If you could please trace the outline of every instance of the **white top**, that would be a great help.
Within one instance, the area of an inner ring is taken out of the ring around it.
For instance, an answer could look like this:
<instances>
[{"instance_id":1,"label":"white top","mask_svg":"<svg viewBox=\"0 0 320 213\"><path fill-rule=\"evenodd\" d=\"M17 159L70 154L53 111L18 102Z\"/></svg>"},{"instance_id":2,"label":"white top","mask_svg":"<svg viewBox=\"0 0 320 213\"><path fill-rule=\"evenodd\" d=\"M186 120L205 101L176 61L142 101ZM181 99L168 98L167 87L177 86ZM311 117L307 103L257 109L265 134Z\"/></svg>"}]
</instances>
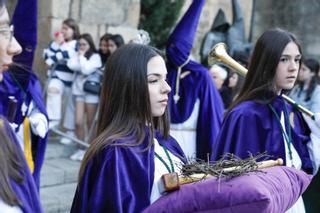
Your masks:
<instances>
[{"instance_id":1,"label":"white top","mask_svg":"<svg viewBox=\"0 0 320 213\"><path fill-rule=\"evenodd\" d=\"M290 146L292 153L292 161L290 158L289 149L287 143L285 139L285 137L283 134L283 139L285 147L286 159L286 166L291 167L293 167L297 169L301 169L302 165L302 163L301 159L298 154L293 144L291 142ZM281 111L281 117L280 121L283 129L285 132L285 134L287 134L285 126L284 115L283 111L282 113Z\"/></svg>"},{"instance_id":2,"label":"white top","mask_svg":"<svg viewBox=\"0 0 320 213\"><path fill-rule=\"evenodd\" d=\"M320 85L316 85L316 86L309 100L307 101L305 101L305 100L307 93L307 89L305 86L301 92L300 89L299 85L296 85L292 90L290 93L290 97L294 100L299 104L300 104L313 112L320 112Z\"/></svg>"},{"instance_id":3,"label":"white top","mask_svg":"<svg viewBox=\"0 0 320 213\"><path fill-rule=\"evenodd\" d=\"M172 135L177 141L182 149L184 153L187 158L195 158L196 156L196 138L197 124L199 115L200 101L201 100L197 99L194 106L193 110L190 116L186 121L182 123L176 124L171 123L170 126L170 135Z\"/></svg>"},{"instance_id":4,"label":"white top","mask_svg":"<svg viewBox=\"0 0 320 213\"><path fill-rule=\"evenodd\" d=\"M290 145L292 153L292 161L290 158L289 149L283 133L283 138L285 147L286 159L286 166L291 167L295 167L295 168L300 170L302 166L302 161L292 143ZM301 196L300 196L296 203L289 209L285 212L288 213L305 213L305 210L303 200ZM287 134L285 126L284 115L283 111L282 110L281 115L280 122L284 131L285 131L285 134Z\"/></svg>"},{"instance_id":5,"label":"white top","mask_svg":"<svg viewBox=\"0 0 320 213\"><path fill-rule=\"evenodd\" d=\"M11 206L5 203L4 203L2 199L0 199L0 212L3 213L23 213L23 212L19 206Z\"/></svg>"},{"instance_id":6,"label":"white top","mask_svg":"<svg viewBox=\"0 0 320 213\"><path fill-rule=\"evenodd\" d=\"M72 94L77 95L85 95L85 91L84 93L83 88L84 83L88 76L88 75L92 74L97 71L99 71L99 69L102 65L100 55L96 53L95 53L88 59L82 55L77 55L73 57L67 62L67 66L72 70L76 72L76 77L74 82L72 86Z\"/></svg>"},{"instance_id":7,"label":"white top","mask_svg":"<svg viewBox=\"0 0 320 213\"><path fill-rule=\"evenodd\" d=\"M154 169L154 180L151 193L150 199L150 203L152 203L162 196L160 192L160 191L159 187L162 175L169 173L165 165L155 156L154 157L154 164L155 162ZM158 139L154 139L154 150L167 164L171 169L171 167L170 162L162 146L160 146L157 140ZM179 165L183 164L182 163L180 159L174 155L168 150L169 155L173 163L175 172L179 173L180 175L180 170Z\"/></svg>"},{"instance_id":8,"label":"white top","mask_svg":"<svg viewBox=\"0 0 320 213\"><path fill-rule=\"evenodd\" d=\"M52 42L47 49L44 50L44 55L48 57L45 61L45 63L49 66L51 66L56 63L63 64L62 69L60 70L56 69L54 70L54 74L60 79L65 81L72 82L74 78L73 73L67 72L66 71L67 66L65 64L68 60L76 55L76 48L77 42L76 40L72 40L70 41L64 42L64 43L60 45L55 42Z\"/></svg>"}]
</instances>

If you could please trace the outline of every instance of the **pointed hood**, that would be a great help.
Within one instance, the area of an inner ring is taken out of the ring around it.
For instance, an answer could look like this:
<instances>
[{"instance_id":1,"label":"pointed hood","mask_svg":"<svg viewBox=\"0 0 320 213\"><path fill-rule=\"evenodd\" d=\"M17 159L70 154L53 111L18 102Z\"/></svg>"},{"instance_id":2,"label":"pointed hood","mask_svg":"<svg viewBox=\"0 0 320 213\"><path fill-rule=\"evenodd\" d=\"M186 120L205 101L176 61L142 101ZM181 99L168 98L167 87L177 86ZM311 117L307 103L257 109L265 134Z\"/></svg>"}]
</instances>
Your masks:
<instances>
[{"instance_id":1,"label":"pointed hood","mask_svg":"<svg viewBox=\"0 0 320 213\"><path fill-rule=\"evenodd\" d=\"M200 16L205 0L193 0L193 1L189 8L174 29L169 38L167 44L167 55L168 59L174 66L178 67L184 64L187 60L190 54L193 44L198 25L199 20Z\"/></svg>"},{"instance_id":2,"label":"pointed hood","mask_svg":"<svg viewBox=\"0 0 320 213\"><path fill-rule=\"evenodd\" d=\"M229 24L225 15L224 11L220 8L218 11L217 15L216 15L213 23L211 29L211 31L220 31L224 32L227 31L230 26L230 24Z\"/></svg>"},{"instance_id":3,"label":"pointed hood","mask_svg":"<svg viewBox=\"0 0 320 213\"><path fill-rule=\"evenodd\" d=\"M32 65L35 51L37 43L37 0L19 0L17 3L12 19L12 23L15 27L14 31L14 35L17 40L20 44L22 48L22 53L14 57L14 61L22 64L27 66L31 70Z\"/></svg>"}]
</instances>

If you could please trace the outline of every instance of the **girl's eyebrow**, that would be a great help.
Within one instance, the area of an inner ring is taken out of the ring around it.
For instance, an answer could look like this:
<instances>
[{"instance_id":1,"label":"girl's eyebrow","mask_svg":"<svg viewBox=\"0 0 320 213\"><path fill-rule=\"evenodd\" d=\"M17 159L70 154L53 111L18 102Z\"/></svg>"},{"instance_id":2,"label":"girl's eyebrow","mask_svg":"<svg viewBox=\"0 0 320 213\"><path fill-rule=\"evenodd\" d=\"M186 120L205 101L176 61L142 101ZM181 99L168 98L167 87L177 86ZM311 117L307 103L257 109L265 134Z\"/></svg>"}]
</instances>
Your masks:
<instances>
[{"instance_id":1,"label":"girl's eyebrow","mask_svg":"<svg viewBox=\"0 0 320 213\"><path fill-rule=\"evenodd\" d=\"M287 54L282 54L281 57L291 57L291 55ZM297 55L293 57L301 57L301 54Z\"/></svg>"},{"instance_id":2,"label":"girl's eyebrow","mask_svg":"<svg viewBox=\"0 0 320 213\"><path fill-rule=\"evenodd\" d=\"M161 76L161 74L157 73L150 73L148 74L147 75L147 76L154 75L158 77L159 76Z\"/></svg>"},{"instance_id":3,"label":"girl's eyebrow","mask_svg":"<svg viewBox=\"0 0 320 213\"><path fill-rule=\"evenodd\" d=\"M285 56L290 57L292 55L288 54L283 54L280 56ZM301 56L301 54L297 55L295 57Z\"/></svg>"}]
</instances>

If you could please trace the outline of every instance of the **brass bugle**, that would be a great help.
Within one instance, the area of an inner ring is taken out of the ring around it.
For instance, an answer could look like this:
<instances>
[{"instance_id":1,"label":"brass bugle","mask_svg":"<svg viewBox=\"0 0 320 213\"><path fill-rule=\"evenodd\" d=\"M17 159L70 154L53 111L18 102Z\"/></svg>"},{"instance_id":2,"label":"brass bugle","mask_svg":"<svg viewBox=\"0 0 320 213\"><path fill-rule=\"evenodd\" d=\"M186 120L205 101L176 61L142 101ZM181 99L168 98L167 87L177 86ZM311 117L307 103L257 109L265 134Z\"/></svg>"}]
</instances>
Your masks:
<instances>
[{"instance_id":1,"label":"brass bugle","mask_svg":"<svg viewBox=\"0 0 320 213\"><path fill-rule=\"evenodd\" d=\"M248 71L248 70L235 60L231 57L229 56L227 52L227 45L222 42L217 44L210 50L208 57L208 63L210 66L218 62L221 62L225 64L235 71L240 75L245 77ZM298 110L305 114L309 116L314 120L315 119L314 114L314 113L302 106L298 104L293 100L287 96L283 94L282 93L282 97L289 103L294 106L298 108Z\"/></svg>"},{"instance_id":2,"label":"brass bugle","mask_svg":"<svg viewBox=\"0 0 320 213\"><path fill-rule=\"evenodd\" d=\"M231 57L228 54L226 50L227 50L227 48L226 44L222 43L218 43L210 50L208 58L208 63L210 66L218 62L221 62L227 65L231 68L235 70L240 75L245 77L248 71L248 70Z\"/></svg>"}]
</instances>

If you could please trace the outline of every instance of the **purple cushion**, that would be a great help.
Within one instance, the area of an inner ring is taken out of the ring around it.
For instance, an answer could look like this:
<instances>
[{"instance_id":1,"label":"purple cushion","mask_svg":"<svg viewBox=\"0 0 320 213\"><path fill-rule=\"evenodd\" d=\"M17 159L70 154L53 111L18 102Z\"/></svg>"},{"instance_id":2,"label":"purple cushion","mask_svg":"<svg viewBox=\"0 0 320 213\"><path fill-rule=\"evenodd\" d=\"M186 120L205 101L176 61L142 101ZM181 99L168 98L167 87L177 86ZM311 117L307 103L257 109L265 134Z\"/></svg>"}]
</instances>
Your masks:
<instances>
[{"instance_id":1,"label":"purple cushion","mask_svg":"<svg viewBox=\"0 0 320 213\"><path fill-rule=\"evenodd\" d=\"M211 212L216 213L221 212L225 213L258 212L262 213L271 212L284 212L294 204L310 183L312 176L307 174L302 171L296 169L283 166L278 166L262 170L267 173L254 173L226 180L222 179L219 181L215 178L211 178L197 183L182 185L180 190L171 193L162 197L147 208L144 212ZM220 181L220 190L219 192L219 183Z\"/></svg>"}]
</instances>

